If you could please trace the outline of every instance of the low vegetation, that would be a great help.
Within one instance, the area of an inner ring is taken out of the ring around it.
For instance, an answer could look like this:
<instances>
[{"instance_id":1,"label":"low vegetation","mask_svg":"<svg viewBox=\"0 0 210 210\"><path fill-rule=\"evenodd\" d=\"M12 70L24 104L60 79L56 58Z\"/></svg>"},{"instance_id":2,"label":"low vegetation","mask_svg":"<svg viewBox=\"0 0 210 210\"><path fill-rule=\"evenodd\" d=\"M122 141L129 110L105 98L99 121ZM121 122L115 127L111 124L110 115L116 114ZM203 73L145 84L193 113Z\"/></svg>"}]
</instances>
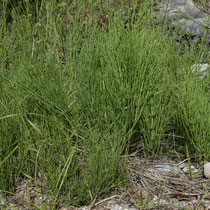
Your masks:
<instances>
[{"instance_id":1,"label":"low vegetation","mask_svg":"<svg viewBox=\"0 0 210 210\"><path fill-rule=\"evenodd\" d=\"M192 71L191 66L205 62L209 57L206 44L202 40L199 45L184 46L180 56L180 51L176 44L177 34L169 37L155 21L152 14L152 1L131 1L123 6L123 1L107 1L101 6L99 1L92 1L82 2L78 1L42 1L25 1L24 5L8 6L6 0L1 4L2 17L0 21L0 122L0 190L4 192L14 192L15 186L21 179L30 178L36 183L40 177L46 185L46 192L52 197L51 208L55 207L61 200L76 206L87 205L104 196L120 184L126 184L126 158L128 154L135 150L135 145L140 145L141 149L140 156L154 158L158 155L163 155L168 147L164 143L177 145L173 150L168 148L167 153L175 153L182 157L196 156L195 161L210 160L210 133L209 75L200 78L197 73Z\"/></svg>"}]
</instances>

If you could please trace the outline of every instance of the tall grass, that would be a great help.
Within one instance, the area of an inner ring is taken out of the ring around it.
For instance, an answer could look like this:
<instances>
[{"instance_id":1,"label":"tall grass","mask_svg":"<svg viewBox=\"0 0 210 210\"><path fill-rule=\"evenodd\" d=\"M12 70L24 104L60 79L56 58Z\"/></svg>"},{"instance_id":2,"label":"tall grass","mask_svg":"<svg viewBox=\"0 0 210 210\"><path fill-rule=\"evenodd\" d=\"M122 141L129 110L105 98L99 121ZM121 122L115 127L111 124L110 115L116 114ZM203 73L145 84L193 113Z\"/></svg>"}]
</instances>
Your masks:
<instances>
[{"instance_id":1,"label":"tall grass","mask_svg":"<svg viewBox=\"0 0 210 210\"><path fill-rule=\"evenodd\" d=\"M0 75L0 189L13 191L20 179L29 178L33 179L35 183L42 178L48 194L52 196L52 208L62 199L71 204L79 206L89 204L104 196L118 185L126 182L126 156L134 143L139 142L142 146L142 155L154 157L162 151L161 143L164 139L164 135L173 132L186 138L185 142L192 147L191 152L208 159L210 155L209 134L209 89L208 85L209 75L202 80L189 70L198 54L189 50L181 58L174 39L164 35L160 27L155 25L149 7L144 4L140 6L138 17L134 14L126 18L117 12L109 13L109 17L102 25L100 21L101 15L87 16L88 6L77 2L57 5L49 2L41 2L41 8L35 16L30 16L30 11L25 15L13 15L13 22L8 25L2 20L0 58L1 62ZM205 48L200 49L203 53ZM198 60L203 61L201 56Z\"/></svg>"}]
</instances>

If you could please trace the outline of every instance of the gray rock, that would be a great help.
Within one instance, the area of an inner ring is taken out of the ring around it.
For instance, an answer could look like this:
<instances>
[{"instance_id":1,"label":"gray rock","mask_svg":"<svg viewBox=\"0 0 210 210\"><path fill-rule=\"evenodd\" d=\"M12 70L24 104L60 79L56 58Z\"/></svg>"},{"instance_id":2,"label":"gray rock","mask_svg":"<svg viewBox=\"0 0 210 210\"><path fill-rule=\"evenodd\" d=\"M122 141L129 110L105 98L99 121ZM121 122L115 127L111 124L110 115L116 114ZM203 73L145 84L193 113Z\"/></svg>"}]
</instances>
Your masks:
<instances>
[{"instance_id":1,"label":"gray rock","mask_svg":"<svg viewBox=\"0 0 210 210\"><path fill-rule=\"evenodd\" d=\"M207 33L206 40L207 43L210 43L210 35L209 31L210 25L210 17L196 6L192 0L160 0L156 8L155 16L156 16L160 23L165 23L165 19L166 20L168 24L172 24L172 26L180 28L182 30L187 31L185 32L192 35L192 36L196 35L202 36L206 33Z\"/></svg>"},{"instance_id":2,"label":"gray rock","mask_svg":"<svg viewBox=\"0 0 210 210\"><path fill-rule=\"evenodd\" d=\"M200 77L201 78L202 78L208 75L209 73L210 66L207 62L206 64L194 64L191 68L193 72L197 73Z\"/></svg>"},{"instance_id":3,"label":"gray rock","mask_svg":"<svg viewBox=\"0 0 210 210\"><path fill-rule=\"evenodd\" d=\"M167 14L169 17L178 18L186 18L186 16L189 16L193 18L206 18L209 16L203 12L194 4L192 0L161 0L159 5L158 6L162 13L163 12L167 12Z\"/></svg>"},{"instance_id":4,"label":"gray rock","mask_svg":"<svg viewBox=\"0 0 210 210\"><path fill-rule=\"evenodd\" d=\"M184 18L177 21L172 22L173 25L176 26L181 26L182 28L182 29L186 30L187 33L191 33L193 35L199 35L203 36L205 31L204 27L203 26L204 24L208 24L207 23L205 18L198 18L197 17L196 22L192 20L184 19Z\"/></svg>"},{"instance_id":5,"label":"gray rock","mask_svg":"<svg viewBox=\"0 0 210 210\"><path fill-rule=\"evenodd\" d=\"M181 173L181 171L179 167L173 166L174 167L167 165L154 165L156 166L152 166L157 170L161 172L170 173L171 173L175 175L177 175Z\"/></svg>"},{"instance_id":6,"label":"gray rock","mask_svg":"<svg viewBox=\"0 0 210 210\"><path fill-rule=\"evenodd\" d=\"M160 171L167 172L171 172L171 166L167 165L155 165L154 168Z\"/></svg>"},{"instance_id":7,"label":"gray rock","mask_svg":"<svg viewBox=\"0 0 210 210\"><path fill-rule=\"evenodd\" d=\"M199 9L193 2L192 0L167 0L167 2L169 6L169 16L175 16L180 18L184 17L183 18L187 15L193 18L205 18L208 16L200 10Z\"/></svg>"}]
</instances>

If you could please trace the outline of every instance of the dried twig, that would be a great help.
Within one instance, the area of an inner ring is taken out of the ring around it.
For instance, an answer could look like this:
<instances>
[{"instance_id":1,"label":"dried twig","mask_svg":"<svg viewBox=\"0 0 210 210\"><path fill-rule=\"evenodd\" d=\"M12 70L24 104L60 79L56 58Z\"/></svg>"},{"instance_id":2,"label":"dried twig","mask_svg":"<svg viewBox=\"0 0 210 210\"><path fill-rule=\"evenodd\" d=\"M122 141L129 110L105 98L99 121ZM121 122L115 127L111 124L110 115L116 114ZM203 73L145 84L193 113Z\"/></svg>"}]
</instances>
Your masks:
<instances>
[{"instance_id":1,"label":"dried twig","mask_svg":"<svg viewBox=\"0 0 210 210\"><path fill-rule=\"evenodd\" d=\"M113 196L106 198L100 201L93 205L96 206L104 202L116 197L119 197L119 195L113 195Z\"/></svg>"}]
</instances>

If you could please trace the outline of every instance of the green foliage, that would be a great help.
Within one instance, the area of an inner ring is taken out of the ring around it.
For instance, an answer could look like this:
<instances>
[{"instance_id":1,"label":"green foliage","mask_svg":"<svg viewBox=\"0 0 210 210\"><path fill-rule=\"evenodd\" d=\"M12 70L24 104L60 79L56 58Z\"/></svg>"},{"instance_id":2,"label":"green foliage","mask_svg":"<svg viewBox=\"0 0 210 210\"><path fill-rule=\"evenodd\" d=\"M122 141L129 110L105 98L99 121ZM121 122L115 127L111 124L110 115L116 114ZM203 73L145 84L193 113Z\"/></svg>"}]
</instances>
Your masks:
<instances>
[{"instance_id":1,"label":"green foliage","mask_svg":"<svg viewBox=\"0 0 210 210\"><path fill-rule=\"evenodd\" d=\"M0 189L14 191L17 180L31 177L37 184L38 174L42 174L49 194L52 198L52 209L61 200L74 205L87 205L110 192L114 188L126 181L126 156L136 142L142 145L142 155L147 157L161 154L164 135L173 133L185 137L183 144L190 148L188 152L197 153L200 158L209 158L209 102L209 94L208 77L201 79L194 73L190 72L190 67L195 60L201 62L204 48L200 47L199 53L185 50L180 58L174 39L163 34L161 28L154 25L149 3L143 5L138 1L133 1L135 10L126 17L118 11L120 2L110 4L109 10L100 10L98 6L99 2L70 1L57 3L52 1L35 1L35 6L30 5L25 0L24 13L16 9L12 13L12 21L8 24L7 19L1 19L0 36L1 47L0 52L0 151ZM101 23L100 19L109 14L109 18ZM95 12L96 15L90 16L90 12ZM7 1L3 1L3 6L7 5ZM125 8L131 8L128 2Z\"/></svg>"}]
</instances>

